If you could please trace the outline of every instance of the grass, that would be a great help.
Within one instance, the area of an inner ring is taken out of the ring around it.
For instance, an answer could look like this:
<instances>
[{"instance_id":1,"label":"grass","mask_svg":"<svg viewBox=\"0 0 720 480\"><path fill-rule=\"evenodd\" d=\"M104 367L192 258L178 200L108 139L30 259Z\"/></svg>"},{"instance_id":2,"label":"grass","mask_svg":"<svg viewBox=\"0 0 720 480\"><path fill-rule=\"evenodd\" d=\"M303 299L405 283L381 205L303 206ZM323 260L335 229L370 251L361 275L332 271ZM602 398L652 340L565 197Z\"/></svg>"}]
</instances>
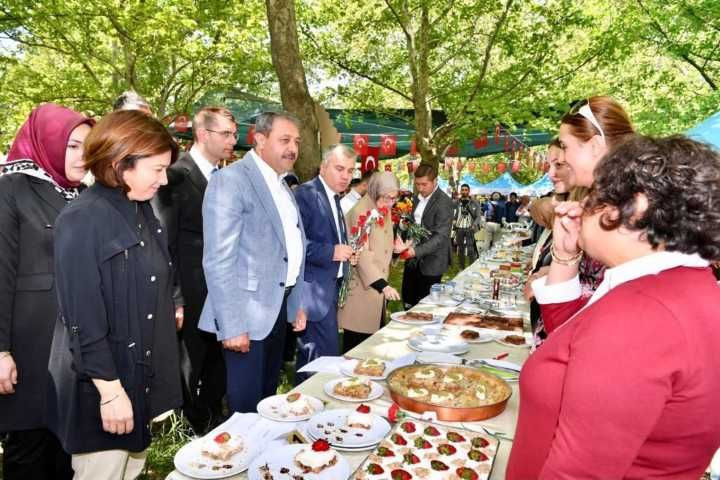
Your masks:
<instances>
[{"instance_id":1,"label":"grass","mask_svg":"<svg viewBox=\"0 0 720 480\"><path fill-rule=\"evenodd\" d=\"M163 480L174 469L173 458L178 450L192 439L192 432L189 425L181 415L174 413L161 422L153 424L152 430L153 436L153 441L148 450L148 455L145 470L139 478L145 480ZM293 389L294 371L294 364L286 364L282 372L278 389L278 393L285 393ZM400 292L401 288L403 272L403 262L398 262L391 266L389 283ZM403 310L403 303L399 301L389 301L386 311L386 322L390 313ZM460 270L454 261L443 278L444 281L453 278ZM0 480L3 478L1 461L0 463Z\"/></svg>"}]
</instances>

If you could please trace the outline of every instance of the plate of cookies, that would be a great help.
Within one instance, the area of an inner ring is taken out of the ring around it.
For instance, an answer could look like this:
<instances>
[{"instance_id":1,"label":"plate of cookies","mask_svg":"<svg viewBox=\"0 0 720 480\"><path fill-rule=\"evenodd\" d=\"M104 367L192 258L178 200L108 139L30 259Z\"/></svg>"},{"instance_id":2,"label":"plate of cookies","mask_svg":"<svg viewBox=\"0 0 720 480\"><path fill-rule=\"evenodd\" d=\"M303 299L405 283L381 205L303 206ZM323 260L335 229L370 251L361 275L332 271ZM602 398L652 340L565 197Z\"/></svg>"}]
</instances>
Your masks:
<instances>
[{"instance_id":1,"label":"plate of cookies","mask_svg":"<svg viewBox=\"0 0 720 480\"><path fill-rule=\"evenodd\" d=\"M363 402L373 400L381 397L384 392L383 387L374 381L361 377L345 377L336 379L330 381L324 385L324 393L331 397L342 401L351 402Z\"/></svg>"}]
</instances>

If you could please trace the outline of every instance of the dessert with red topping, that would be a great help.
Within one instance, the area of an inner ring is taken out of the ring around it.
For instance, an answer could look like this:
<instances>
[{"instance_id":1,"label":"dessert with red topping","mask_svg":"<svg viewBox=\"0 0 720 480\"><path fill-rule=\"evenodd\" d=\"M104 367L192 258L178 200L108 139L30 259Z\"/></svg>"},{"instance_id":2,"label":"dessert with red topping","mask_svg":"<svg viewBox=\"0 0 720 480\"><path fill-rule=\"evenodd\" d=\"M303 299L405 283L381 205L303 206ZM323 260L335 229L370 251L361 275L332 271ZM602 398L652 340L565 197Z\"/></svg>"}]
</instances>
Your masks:
<instances>
[{"instance_id":1,"label":"dessert with red topping","mask_svg":"<svg viewBox=\"0 0 720 480\"><path fill-rule=\"evenodd\" d=\"M472 443L473 448L484 448L488 446L490 442L486 439L482 437L476 437L474 438L473 438L471 443Z\"/></svg>"},{"instance_id":2,"label":"dessert with red topping","mask_svg":"<svg viewBox=\"0 0 720 480\"><path fill-rule=\"evenodd\" d=\"M453 431L449 431L446 436L447 439L452 442L457 443L466 441L466 440L463 436L458 433Z\"/></svg>"},{"instance_id":3,"label":"dessert with red topping","mask_svg":"<svg viewBox=\"0 0 720 480\"><path fill-rule=\"evenodd\" d=\"M410 453L408 453L403 456L403 462L411 465L420 463L421 461L419 457L414 454Z\"/></svg>"},{"instance_id":4,"label":"dessert with red topping","mask_svg":"<svg viewBox=\"0 0 720 480\"><path fill-rule=\"evenodd\" d=\"M436 460L432 460L430 465L433 470L438 471L445 471L449 469L448 465L447 465L441 461Z\"/></svg>"},{"instance_id":5,"label":"dessert with red topping","mask_svg":"<svg viewBox=\"0 0 720 480\"><path fill-rule=\"evenodd\" d=\"M244 449L244 443L242 437L236 434L234 435L227 432L221 432L210 438L203 440L201 448L201 454L212 459L225 461L227 460Z\"/></svg>"},{"instance_id":6,"label":"dessert with red topping","mask_svg":"<svg viewBox=\"0 0 720 480\"><path fill-rule=\"evenodd\" d=\"M413 478L410 473L404 470L400 469L396 469L391 472L391 479L394 480L410 480Z\"/></svg>"},{"instance_id":7,"label":"dessert with red topping","mask_svg":"<svg viewBox=\"0 0 720 480\"><path fill-rule=\"evenodd\" d=\"M353 428L360 428L368 430L372 427L373 416L370 412L370 407L362 403L356 410L348 415L347 422L347 426Z\"/></svg>"},{"instance_id":8,"label":"dessert with red topping","mask_svg":"<svg viewBox=\"0 0 720 480\"><path fill-rule=\"evenodd\" d=\"M424 429L424 434L431 436L439 436L440 434L439 430L435 427L433 426L429 426Z\"/></svg>"},{"instance_id":9,"label":"dessert with red topping","mask_svg":"<svg viewBox=\"0 0 720 480\"><path fill-rule=\"evenodd\" d=\"M384 470L379 464L375 463L371 463L367 466L366 470L369 474L374 475L379 475L384 473Z\"/></svg>"},{"instance_id":10,"label":"dessert with red topping","mask_svg":"<svg viewBox=\"0 0 720 480\"><path fill-rule=\"evenodd\" d=\"M479 480L479 475L475 471L467 467L460 467L456 469L456 475L462 480Z\"/></svg>"},{"instance_id":11,"label":"dessert with red topping","mask_svg":"<svg viewBox=\"0 0 720 480\"><path fill-rule=\"evenodd\" d=\"M428 449L432 447L431 443L422 437L419 437L414 440L414 444L416 448L423 449Z\"/></svg>"},{"instance_id":12,"label":"dessert with red topping","mask_svg":"<svg viewBox=\"0 0 720 480\"><path fill-rule=\"evenodd\" d=\"M442 444L438 446L438 452L443 455L453 455L457 452L457 448L452 445L448 444Z\"/></svg>"},{"instance_id":13,"label":"dessert with red topping","mask_svg":"<svg viewBox=\"0 0 720 480\"><path fill-rule=\"evenodd\" d=\"M488 456L483 453L482 451L478 450L470 450L468 453L468 458L474 461L479 462L485 461L488 460Z\"/></svg>"},{"instance_id":14,"label":"dessert with red topping","mask_svg":"<svg viewBox=\"0 0 720 480\"><path fill-rule=\"evenodd\" d=\"M416 427L414 423L409 421L408 421L401 423L401 427L405 433L413 433L416 431Z\"/></svg>"},{"instance_id":15,"label":"dessert with red topping","mask_svg":"<svg viewBox=\"0 0 720 480\"><path fill-rule=\"evenodd\" d=\"M391 441L397 445L407 445L407 441L401 434L397 433L393 433L390 438Z\"/></svg>"},{"instance_id":16,"label":"dessert with red topping","mask_svg":"<svg viewBox=\"0 0 720 480\"><path fill-rule=\"evenodd\" d=\"M329 443L325 440L320 439L313 442L313 444L301 450L296 454L295 459L296 464L306 473L318 473L331 466L337 464L337 453L331 448Z\"/></svg>"}]
</instances>

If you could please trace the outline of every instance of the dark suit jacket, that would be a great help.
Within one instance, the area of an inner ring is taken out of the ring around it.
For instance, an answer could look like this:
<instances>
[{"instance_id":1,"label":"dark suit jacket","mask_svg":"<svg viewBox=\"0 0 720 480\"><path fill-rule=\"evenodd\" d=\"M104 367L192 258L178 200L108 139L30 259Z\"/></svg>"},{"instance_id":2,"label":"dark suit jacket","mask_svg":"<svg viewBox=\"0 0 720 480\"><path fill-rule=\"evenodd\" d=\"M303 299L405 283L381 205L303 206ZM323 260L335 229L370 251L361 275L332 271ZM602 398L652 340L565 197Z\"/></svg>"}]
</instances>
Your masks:
<instances>
[{"instance_id":1,"label":"dark suit jacket","mask_svg":"<svg viewBox=\"0 0 720 480\"><path fill-rule=\"evenodd\" d=\"M0 351L11 351L18 370L18 383L13 394L0 396L0 432L38 428L45 426L47 371L48 361L57 311L53 262L53 225L59 213L66 205L66 201L49 182L22 174L8 174L0 177Z\"/></svg>"},{"instance_id":2,"label":"dark suit jacket","mask_svg":"<svg viewBox=\"0 0 720 480\"><path fill-rule=\"evenodd\" d=\"M428 276L443 275L447 270L450 263L451 252L450 231L453 219L453 212L454 206L452 200L438 187L430 197L423 213L421 224L431 232L430 236L414 247L416 256L412 261L419 263L419 267L422 274ZM418 196L413 196L413 214L419 202Z\"/></svg>"},{"instance_id":3,"label":"dark suit jacket","mask_svg":"<svg viewBox=\"0 0 720 480\"><path fill-rule=\"evenodd\" d=\"M303 184L295 190L295 196L304 225L307 242L305 274L305 290L303 301L309 321L318 321L324 318L333 303L337 302L337 276L340 263L332 260L335 246L340 243L329 199L319 177Z\"/></svg>"},{"instance_id":4,"label":"dark suit jacket","mask_svg":"<svg viewBox=\"0 0 720 480\"><path fill-rule=\"evenodd\" d=\"M202 207L207 181L189 153L184 153L168 170L168 183L159 190L152 203L158 217L168 233L168 244L172 260L176 267L181 300L176 299L176 303L186 303L185 319L189 324L196 325L207 293L207 289L202 265L203 245L203 230Z\"/></svg>"}]
</instances>

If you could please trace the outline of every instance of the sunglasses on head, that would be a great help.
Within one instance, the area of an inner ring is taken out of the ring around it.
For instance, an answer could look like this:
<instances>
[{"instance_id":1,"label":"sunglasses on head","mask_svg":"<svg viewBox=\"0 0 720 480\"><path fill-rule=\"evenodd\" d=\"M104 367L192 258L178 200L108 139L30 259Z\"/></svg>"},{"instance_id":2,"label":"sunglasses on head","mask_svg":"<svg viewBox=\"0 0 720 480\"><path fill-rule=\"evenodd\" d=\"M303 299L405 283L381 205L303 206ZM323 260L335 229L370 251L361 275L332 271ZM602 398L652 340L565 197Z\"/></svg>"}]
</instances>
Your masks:
<instances>
[{"instance_id":1,"label":"sunglasses on head","mask_svg":"<svg viewBox=\"0 0 720 480\"><path fill-rule=\"evenodd\" d=\"M590 106L588 98L578 102L570 109L569 114L572 115L579 115L587 119L599 133L604 142L605 140L605 135L603 130L599 122L593 112Z\"/></svg>"}]
</instances>

